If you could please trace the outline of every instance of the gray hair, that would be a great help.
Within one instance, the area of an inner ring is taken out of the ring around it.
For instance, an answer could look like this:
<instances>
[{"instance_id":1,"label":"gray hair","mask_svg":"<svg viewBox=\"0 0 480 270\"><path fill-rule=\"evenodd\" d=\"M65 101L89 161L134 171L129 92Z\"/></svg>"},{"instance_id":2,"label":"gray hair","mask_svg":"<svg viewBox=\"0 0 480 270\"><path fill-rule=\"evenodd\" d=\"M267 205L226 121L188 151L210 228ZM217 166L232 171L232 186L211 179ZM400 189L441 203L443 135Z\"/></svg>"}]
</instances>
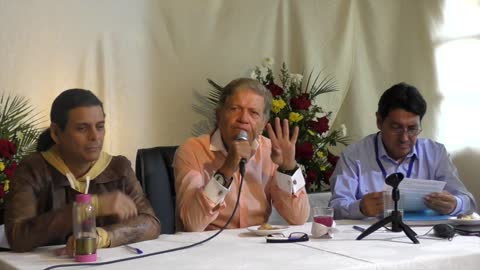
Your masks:
<instances>
[{"instance_id":1,"label":"gray hair","mask_svg":"<svg viewBox=\"0 0 480 270\"><path fill-rule=\"evenodd\" d=\"M217 106L217 110L222 109L228 97L232 96L237 90L248 88L264 98L264 117L268 122L272 105L272 100L273 98L271 93L263 84L256 80L248 78L239 78L234 80L233 80L224 87L218 102Z\"/></svg>"}]
</instances>

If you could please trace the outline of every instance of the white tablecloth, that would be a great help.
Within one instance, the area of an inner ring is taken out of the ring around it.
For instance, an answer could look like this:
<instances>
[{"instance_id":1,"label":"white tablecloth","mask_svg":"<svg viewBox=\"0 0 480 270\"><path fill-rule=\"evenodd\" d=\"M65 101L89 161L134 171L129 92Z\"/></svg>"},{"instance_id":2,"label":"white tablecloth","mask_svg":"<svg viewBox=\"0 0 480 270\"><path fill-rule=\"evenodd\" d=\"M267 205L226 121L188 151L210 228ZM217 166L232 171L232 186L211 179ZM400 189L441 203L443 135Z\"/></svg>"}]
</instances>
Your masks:
<instances>
[{"instance_id":1,"label":"white tablecloth","mask_svg":"<svg viewBox=\"0 0 480 270\"><path fill-rule=\"evenodd\" d=\"M452 241L444 240L420 239L421 244L415 245L402 233L393 233L380 230L360 241L354 239L360 234L352 229L351 222L343 221L343 225L338 225L339 232L335 234L334 239L311 239L307 242L288 244L268 244L263 237L254 236L246 229L226 230L217 237L203 245L180 251L114 264L97 267L94 269L252 269L330 269L473 269L477 270L480 264L480 237L457 236ZM72 259L55 257L52 252L53 247L38 249L34 252L20 254L8 252L0 252L0 269L43 269L48 266L56 264L71 263ZM143 250L146 254L193 243L211 235L215 232L203 232L199 233L179 233L175 235L162 235L156 240L142 242L132 245ZM98 250L99 262L135 256L124 247ZM311 223L300 226L290 226L288 232L299 231L310 232ZM414 229L419 235L425 233L430 227L415 227ZM67 268L70 269L86 269L87 267ZM359 225L363 221L353 221Z\"/></svg>"}]
</instances>

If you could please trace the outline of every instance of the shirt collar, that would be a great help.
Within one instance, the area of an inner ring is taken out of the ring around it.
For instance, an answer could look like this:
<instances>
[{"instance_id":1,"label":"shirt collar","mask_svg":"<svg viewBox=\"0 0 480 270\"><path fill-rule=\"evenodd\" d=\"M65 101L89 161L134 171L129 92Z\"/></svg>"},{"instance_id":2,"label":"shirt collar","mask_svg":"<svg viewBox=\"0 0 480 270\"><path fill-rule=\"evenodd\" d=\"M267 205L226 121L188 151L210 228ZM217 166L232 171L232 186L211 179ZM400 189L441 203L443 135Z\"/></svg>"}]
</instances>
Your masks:
<instances>
[{"instance_id":1,"label":"shirt collar","mask_svg":"<svg viewBox=\"0 0 480 270\"><path fill-rule=\"evenodd\" d=\"M211 136L211 140L209 149L213 152L219 151L223 153L226 157L227 153L227 151L223 142L221 135L220 129L217 128L213 134ZM259 144L258 139L255 139L252 144L252 149L256 150L259 146Z\"/></svg>"},{"instance_id":2,"label":"shirt collar","mask_svg":"<svg viewBox=\"0 0 480 270\"><path fill-rule=\"evenodd\" d=\"M68 178L71 188L76 190L81 193L87 193L90 180L94 180L99 175L106 169L112 160L112 156L105 152L101 152L98 160L96 160L92 166L86 174L78 178L73 175L68 167L60 155L56 144L44 152L40 152L44 159L57 170L62 174Z\"/></svg>"},{"instance_id":3,"label":"shirt collar","mask_svg":"<svg viewBox=\"0 0 480 270\"><path fill-rule=\"evenodd\" d=\"M394 159L389 156L384 146L383 142L382 133L380 132L377 133L378 143L378 149L379 153L378 153L380 158L386 158L396 162ZM408 154L407 155L405 159L411 159L414 155L416 159L418 159L417 148L418 139L417 139L413 148L411 152Z\"/></svg>"}]
</instances>

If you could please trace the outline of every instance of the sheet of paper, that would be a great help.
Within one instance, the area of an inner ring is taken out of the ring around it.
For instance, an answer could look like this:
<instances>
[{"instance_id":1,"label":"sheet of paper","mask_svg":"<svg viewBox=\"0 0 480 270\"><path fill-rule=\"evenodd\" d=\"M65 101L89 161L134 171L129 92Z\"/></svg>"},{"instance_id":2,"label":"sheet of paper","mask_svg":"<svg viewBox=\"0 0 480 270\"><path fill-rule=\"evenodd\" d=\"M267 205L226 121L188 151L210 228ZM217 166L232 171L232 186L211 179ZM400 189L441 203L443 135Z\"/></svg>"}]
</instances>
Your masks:
<instances>
[{"instance_id":1,"label":"sheet of paper","mask_svg":"<svg viewBox=\"0 0 480 270\"><path fill-rule=\"evenodd\" d=\"M398 187L400 192L400 199L399 203L400 207L405 211L422 211L428 209L423 202L423 198L427 195L433 192L440 192L444 189L446 182L433 180L415 179L408 178L404 178L400 183ZM386 191L391 191L393 187L387 186Z\"/></svg>"}]
</instances>

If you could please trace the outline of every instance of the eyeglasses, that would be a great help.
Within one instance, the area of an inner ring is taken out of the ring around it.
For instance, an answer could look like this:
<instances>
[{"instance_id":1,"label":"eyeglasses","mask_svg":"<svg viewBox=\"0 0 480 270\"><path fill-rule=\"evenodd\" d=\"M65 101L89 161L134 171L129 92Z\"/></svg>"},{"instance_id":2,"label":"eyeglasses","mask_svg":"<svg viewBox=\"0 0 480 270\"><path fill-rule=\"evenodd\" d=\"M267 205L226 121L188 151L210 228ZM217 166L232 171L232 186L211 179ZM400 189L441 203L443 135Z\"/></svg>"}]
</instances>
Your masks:
<instances>
[{"instance_id":1,"label":"eyeglasses","mask_svg":"<svg viewBox=\"0 0 480 270\"><path fill-rule=\"evenodd\" d=\"M278 233L270 234L266 237L266 241L269 243L285 243L300 242L304 242L309 240L309 238L307 234L303 232L292 232L287 238L283 233Z\"/></svg>"},{"instance_id":2,"label":"eyeglasses","mask_svg":"<svg viewBox=\"0 0 480 270\"><path fill-rule=\"evenodd\" d=\"M414 128L406 128L406 129L402 127L391 127L389 128L392 134L398 135L402 135L406 132L408 136L416 136L420 134L422 130L422 129L418 127Z\"/></svg>"}]
</instances>

